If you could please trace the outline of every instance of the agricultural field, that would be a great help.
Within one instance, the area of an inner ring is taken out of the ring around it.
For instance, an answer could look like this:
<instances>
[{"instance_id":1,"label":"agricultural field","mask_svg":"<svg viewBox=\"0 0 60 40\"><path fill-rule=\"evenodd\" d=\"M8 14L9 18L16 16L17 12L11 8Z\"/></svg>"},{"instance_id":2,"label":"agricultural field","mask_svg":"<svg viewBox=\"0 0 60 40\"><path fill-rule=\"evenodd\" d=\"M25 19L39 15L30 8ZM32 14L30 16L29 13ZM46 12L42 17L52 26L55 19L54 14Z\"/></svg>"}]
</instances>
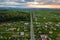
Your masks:
<instances>
[{"instance_id":1,"label":"agricultural field","mask_svg":"<svg viewBox=\"0 0 60 40\"><path fill-rule=\"evenodd\" d=\"M2 10L4 11L0 11L0 40L30 40L30 34L31 36L30 31L31 31L30 28L30 21L31 23L30 18L30 13L32 13L32 23L33 21L32 25L33 23L34 36L35 40L60 40L60 11L50 10L35 10L28 12L30 11L24 11L10 10Z\"/></svg>"}]
</instances>

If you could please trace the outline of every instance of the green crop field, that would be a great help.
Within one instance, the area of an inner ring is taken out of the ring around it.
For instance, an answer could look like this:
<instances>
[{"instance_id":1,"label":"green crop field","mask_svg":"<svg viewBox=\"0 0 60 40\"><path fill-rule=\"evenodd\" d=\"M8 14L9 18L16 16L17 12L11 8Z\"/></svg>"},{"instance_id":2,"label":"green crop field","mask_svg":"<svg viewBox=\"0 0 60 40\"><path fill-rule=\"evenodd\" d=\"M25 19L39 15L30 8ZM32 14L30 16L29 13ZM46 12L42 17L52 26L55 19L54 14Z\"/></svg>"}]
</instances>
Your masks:
<instances>
[{"instance_id":1,"label":"green crop field","mask_svg":"<svg viewBox=\"0 0 60 40\"><path fill-rule=\"evenodd\" d=\"M30 40L30 12L28 11L22 11L18 10L20 11L14 10L2 10L4 11L0 11L0 40ZM43 34L47 35L47 40L51 40L49 39L54 40L60 40L59 37L60 39L60 11L52 10L34 10L36 11L31 11L31 12L33 15L32 19L33 17L33 25L34 29L32 30L34 30L34 34L35 40L42 40L41 35L45 35Z\"/></svg>"}]
</instances>

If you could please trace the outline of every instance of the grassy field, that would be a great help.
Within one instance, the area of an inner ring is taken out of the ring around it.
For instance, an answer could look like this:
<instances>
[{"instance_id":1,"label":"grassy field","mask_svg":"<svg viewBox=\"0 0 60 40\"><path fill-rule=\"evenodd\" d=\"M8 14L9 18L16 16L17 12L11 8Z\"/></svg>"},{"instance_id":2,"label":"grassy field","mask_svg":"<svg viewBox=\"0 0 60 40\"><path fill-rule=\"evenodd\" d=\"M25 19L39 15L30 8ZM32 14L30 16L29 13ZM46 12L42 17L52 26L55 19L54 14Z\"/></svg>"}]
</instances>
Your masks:
<instances>
[{"instance_id":1,"label":"grassy field","mask_svg":"<svg viewBox=\"0 0 60 40\"><path fill-rule=\"evenodd\" d=\"M29 11L17 11L11 10L13 11L9 10L4 11L6 10L2 11L0 11L0 40L30 40L30 16ZM54 11L50 10L37 10L35 11L31 11L32 14L33 12L33 23L34 29L34 33L35 37L34 35L35 39L36 40L42 40L41 36L42 34L46 34L48 36L47 39L49 40L50 37L52 40L58 40L58 39L60 36L60 11L56 11L52 10ZM57 37L58 37L58 38L57 39ZM60 39L59 38L59 40L60 40Z\"/></svg>"}]
</instances>

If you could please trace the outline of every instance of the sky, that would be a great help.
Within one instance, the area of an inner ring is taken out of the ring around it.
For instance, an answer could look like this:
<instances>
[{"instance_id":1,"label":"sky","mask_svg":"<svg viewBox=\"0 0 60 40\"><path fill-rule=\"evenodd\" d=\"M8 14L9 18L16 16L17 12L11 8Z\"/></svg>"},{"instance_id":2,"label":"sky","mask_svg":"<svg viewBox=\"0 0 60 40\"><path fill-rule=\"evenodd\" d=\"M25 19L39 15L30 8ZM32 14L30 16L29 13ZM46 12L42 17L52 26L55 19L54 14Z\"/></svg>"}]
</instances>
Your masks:
<instances>
[{"instance_id":1,"label":"sky","mask_svg":"<svg viewBox=\"0 0 60 40\"><path fill-rule=\"evenodd\" d=\"M60 0L0 0L0 7L8 7L21 8L60 8Z\"/></svg>"}]
</instances>

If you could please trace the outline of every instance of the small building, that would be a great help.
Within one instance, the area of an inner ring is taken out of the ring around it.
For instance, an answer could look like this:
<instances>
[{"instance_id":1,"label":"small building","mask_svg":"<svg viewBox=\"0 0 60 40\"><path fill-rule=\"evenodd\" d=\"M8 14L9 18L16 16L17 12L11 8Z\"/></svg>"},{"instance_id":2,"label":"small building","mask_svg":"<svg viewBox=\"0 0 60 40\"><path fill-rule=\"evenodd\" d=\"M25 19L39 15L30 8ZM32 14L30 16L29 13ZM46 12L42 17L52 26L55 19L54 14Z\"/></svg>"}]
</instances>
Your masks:
<instances>
[{"instance_id":1,"label":"small building","mask_svg":"<svg viewBox=\"0 0 60 40\"><path fill-rule=\"evenodd\" d=\"M19 33L23 36L24 34L24 32Z\"/></svg>"},{"instance_id":2,"label":"small building","mask_svg":"<svg viewBox=\"0 0 60 40\"><path fill-rule=\"evenodd\" d=\"M45 34L42 34L41 37L42 40L49 40L47 38L49 37Z\"/></svg>"}]
</instances>

